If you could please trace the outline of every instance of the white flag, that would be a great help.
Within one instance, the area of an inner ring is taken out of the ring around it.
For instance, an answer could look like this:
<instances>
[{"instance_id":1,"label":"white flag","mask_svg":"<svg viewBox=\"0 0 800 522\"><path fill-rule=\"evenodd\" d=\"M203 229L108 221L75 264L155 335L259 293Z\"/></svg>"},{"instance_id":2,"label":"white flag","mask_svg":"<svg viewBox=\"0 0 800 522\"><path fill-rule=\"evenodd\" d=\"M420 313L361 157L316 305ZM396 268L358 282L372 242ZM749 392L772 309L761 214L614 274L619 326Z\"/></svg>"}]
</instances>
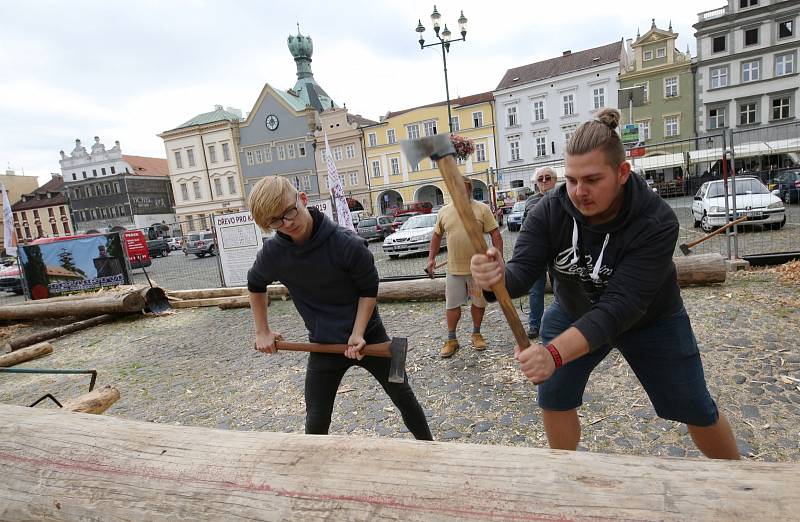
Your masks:
<instances>
[{"instance_id":1,"label":"white flag","mask_svg":"<svg viewBox=\"0 0 800 522\"><path fill-rule=\"evenodd\" d=\"M3 215L4 237L4 247L6 251L6 255L15 256L17 255L17 244L12 211L7 192L4 187L0 183L0 191L2 192L3 204Z\"/></svg>"},{"instance_id":2,"label":"white flag","mask_svg":"<svg viewBox=\"0 0 800 522\"><path fill-rule=\"evenodd\" d=\"M340 177L334 163L326 132L325 135L325 155L328 174L328 183L330 192L334 200L339 225L352 230L355 230L350 213L347 201L342 185Z\"/></svg>"}]
</instances>

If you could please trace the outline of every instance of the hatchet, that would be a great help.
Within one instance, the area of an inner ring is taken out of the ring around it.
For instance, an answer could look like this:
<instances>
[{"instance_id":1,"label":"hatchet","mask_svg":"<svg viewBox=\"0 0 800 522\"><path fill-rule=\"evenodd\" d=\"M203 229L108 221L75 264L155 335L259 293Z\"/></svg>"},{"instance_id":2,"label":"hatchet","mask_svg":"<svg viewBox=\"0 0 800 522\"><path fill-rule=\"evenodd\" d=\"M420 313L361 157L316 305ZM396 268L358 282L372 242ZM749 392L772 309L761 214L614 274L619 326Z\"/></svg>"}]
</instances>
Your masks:
<instances>
[{"instance_id":1,"label":"hatchet","mask_svg":"<svg viewBox=\"0 0 800 522\"><path fill-rule=\"evenodd\" d=\"M401 148L409 162L413 165L417 164L420 160L427 157L435 161L444 180L460 219L467 232L474 253L485 253L488 247L484 239L483 231L479 226L473 213L471 204L464 188L463 178L458 169L454 156L455 151L449 134L439 134L415 140L401 141ZM524 328L514 307L510 296L504 284L500 282L491 286L491 290L495 295L514 336L516 342L521 350L528 348L530 343Z\"/></svg>"},{"instance_id":2,"label":"hatchet","mask_svg":"<svg viewBox=\"0 0 800 522\"><path fill-rule=\"evenodd\" d=\"M388 380L392 383L403 383L405 379L405 367L407 352L407 338L395 337L391 341L375 344L367 344L362 351L363 355L390 358L390 368ZM310 343L290 342L278 340L275 343L277 350L325 353L344 354L348 347L348 344L330 344Z\"/></svg>"},{"instance_id":3,"label":"hatchet","mask_svg":"<svg viewBox=\"0 0 800 522\"><path fill-rule=\"evenodd\" d=\"M744 217L739 218L700 238L687 244L678 245L683 254L687 256L691 254L691 248L703 242L737 224L745 221L749 218L746 216L742 216Z\"/></svg>"}]
</instances>

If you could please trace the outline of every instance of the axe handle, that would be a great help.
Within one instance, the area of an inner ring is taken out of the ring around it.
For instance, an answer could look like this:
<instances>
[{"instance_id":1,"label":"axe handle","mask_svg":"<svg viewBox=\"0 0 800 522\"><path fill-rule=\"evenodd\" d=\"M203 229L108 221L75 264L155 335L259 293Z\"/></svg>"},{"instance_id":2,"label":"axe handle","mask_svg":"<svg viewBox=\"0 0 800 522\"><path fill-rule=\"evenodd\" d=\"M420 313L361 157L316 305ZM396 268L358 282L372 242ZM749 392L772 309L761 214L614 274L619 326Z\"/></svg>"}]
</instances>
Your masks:
<instances>
[{"instance_id":1,"label":"axe handle","mask_svg":"<svg viewBox=\"0 0 800 522\"><path fill-rule=\"evenodd\" d=\"M718 234L737 224L747 220L747 216L745 216L735 220L704 236L698 239L687 244L686 247L690 248Z\"/></svg>"},{"instance_id":2,"label":"axe handle","mask_svg":"<svg viewBox=\"0 0 800 522\"><path fill-rule=\"evenodd\" d=\"M471 203L466 196L461 174L453 156L449 155L437 160L437 164L446 184L454 205L465 228L475 253L485 253L488 247L484 239L483 231L479 227L471 207ZM516 342L520 349L524 349L530 346L530 342L513 304L510 296L504 284L501 282L491 286L491 290L495 295L514 336Z\"/></svg>"},{"instance_id":3,"label":"axe handle","mask_svg":"<svg viewBox=\"0 0 800 522\"><path fill-rule=\"evenodd\" d=\"M276 348L279 350L324 353L344 354L349 345L345 344L329 344L276 341ZM389 349L390 341L382 343L368 345L362 350L363 355L391 358L391 353Z\"/></svg>"}]
</instances>

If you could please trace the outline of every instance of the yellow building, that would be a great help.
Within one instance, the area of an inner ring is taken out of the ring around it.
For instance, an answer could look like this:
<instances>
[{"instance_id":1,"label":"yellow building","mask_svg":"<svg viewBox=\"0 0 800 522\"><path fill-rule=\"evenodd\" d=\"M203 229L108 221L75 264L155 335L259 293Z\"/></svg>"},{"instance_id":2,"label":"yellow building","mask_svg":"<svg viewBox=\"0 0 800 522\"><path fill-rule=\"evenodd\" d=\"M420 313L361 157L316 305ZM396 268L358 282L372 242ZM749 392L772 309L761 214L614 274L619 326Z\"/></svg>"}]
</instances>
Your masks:
<instances>
[{"instance_id":1,"label":"yellow building","mask_svg":"<svg viewBox=\"0 0 800 522\"><path fill-rule=\"evenodd\" d=\"M0 174L0 185L4 186L8 194L9 204L13 205L20 200L22 195L34 192L38 186L38 178L34 176L17 175L14 171L9 169L5 171L4 175ZM4 237L3 215L1 207L0 210L0 251L4 251L3 245ZM0 208L3 202L0 199Z\"/></svg>"},{"instance_id":2,"label":"yellow building","mask_svg":"<svg viewBox=\"0 0 800 522\"><path fill-rule=\"evenodd\" d=\"M447 204L451 200L436 166L432 161L425 159L415 166L409 164L401 151L400 141L427 136L448 131L448 110L446 101L389 113L379 123L362 127L365 159L370 185L369 196L376 214L389 214L394 208L414 202L429 202L435 205ZM475 200L490 202L489 168L496 168L495 128L493 118L493 96L490 92L450 100L453 123L453 133L472 140L476 151L465 161L459 163L461 172L473 178Z\"/></svg>"}]
</instances>

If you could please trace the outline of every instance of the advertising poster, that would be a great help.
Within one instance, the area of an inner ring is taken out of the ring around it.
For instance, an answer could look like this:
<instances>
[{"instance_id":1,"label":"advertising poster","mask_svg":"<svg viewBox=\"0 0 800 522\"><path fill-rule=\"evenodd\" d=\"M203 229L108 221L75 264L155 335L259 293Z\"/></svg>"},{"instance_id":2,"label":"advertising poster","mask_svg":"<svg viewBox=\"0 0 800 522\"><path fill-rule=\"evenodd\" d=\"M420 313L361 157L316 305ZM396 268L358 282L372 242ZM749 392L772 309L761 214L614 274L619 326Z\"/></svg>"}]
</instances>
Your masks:
<instances>
[{"instance_id":1,"label":"advertising poster","mask_svg":"<svg viewBox=\"0 0 800 522\"><path fill-rule=\"evenodd\" d=\"M50 238L36 241L37 244L21 246L19 250L19 260L24 274L24 290L31 299L42 299L68 293L92 290L103 287L132 283L127 263L126 253L119 233L111 233L68 239Z\"/></svg>"},{"instance_id":2,"label":"advertising poster","mask_svg":"<svg viewBox=\"0 0 800 522\"><path fill-rule=\"evenodd\" d=\"M322 200L309 200L307 207L314 207L327 216L330 220L335 222L334 217L333 211L333 207L330 199L326 199Z\"/></svg>"},{"instance_id":3,"label":"advertising poster","mask_svg":"<svg viewBox=\"0 0 800 522\"><path fill-rule=\"evenodd\" d=\"M220 215L213 217L217 235L218 252L225 287L247 286L247 273L255 261L258 251L262 245L262 235L260 229L253 219L250 211Z\"/></svg>"}]
</instances>

